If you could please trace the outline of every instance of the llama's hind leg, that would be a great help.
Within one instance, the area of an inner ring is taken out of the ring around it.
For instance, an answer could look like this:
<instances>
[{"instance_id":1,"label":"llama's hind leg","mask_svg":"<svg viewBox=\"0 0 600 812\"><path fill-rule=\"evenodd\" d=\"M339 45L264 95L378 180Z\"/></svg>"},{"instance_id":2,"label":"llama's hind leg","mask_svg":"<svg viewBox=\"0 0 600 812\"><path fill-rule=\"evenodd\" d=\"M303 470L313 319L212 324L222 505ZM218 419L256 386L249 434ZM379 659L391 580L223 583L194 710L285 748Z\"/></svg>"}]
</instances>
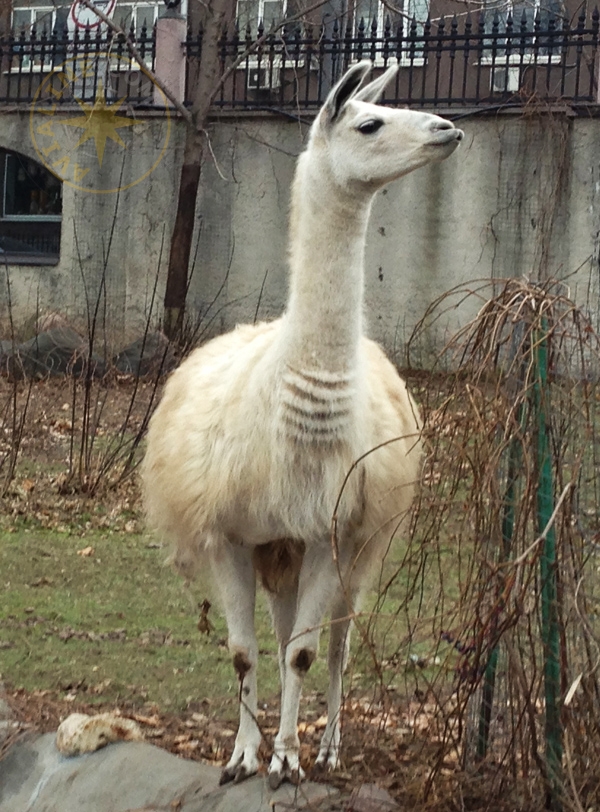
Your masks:
<instances>
[{"instance_id":1,"label":"llama's hind leg","mask_svg":"<svg viewBox=\"0 0 600 812\"><path fill-rule=\"evenodd\" d=\"M348 658L350 641L351 621L348 616L352 613L351 601L341 598L335 605L332 612L332 622L330 633L328 656L329 683L327 698L327 724L322 737L319 753L314 766L320 770L334 769L338 766L341 740L341 715L342 681Z\"/></svg>"},{"instance_id":2,"label":"llama's hind leg","mask_svg":"<svg viewBox=\"0 0 600 812\"><path fill-rule=\"evenodd\" d=\"M278 593L267 592L274 631L278 644L278 656L280 675L281 692L283 695L286 675L285 657L287 645L292 632L296 616L298 589L297 579L293 585L282 590Z\"/></svg>"},{"instance_id":3,"label":"llama's hind leg","mask_svg":"<svg viewBox=\"0 0 600 812\"><path fill-rule=\"evenodd\" d=\"M259 765L258 752L261 736L256 720L257 706L257 687L256 676L258 649L254 626L256 583L251 551L241 546L232 544L224 538L210 547L210 558L214 581L218 586L228 628L228 642L239 681L240 699L240 721L233 753L221 776L221 784L233 781L237 783L256 773Z\"/></svg>"}]
</instances>

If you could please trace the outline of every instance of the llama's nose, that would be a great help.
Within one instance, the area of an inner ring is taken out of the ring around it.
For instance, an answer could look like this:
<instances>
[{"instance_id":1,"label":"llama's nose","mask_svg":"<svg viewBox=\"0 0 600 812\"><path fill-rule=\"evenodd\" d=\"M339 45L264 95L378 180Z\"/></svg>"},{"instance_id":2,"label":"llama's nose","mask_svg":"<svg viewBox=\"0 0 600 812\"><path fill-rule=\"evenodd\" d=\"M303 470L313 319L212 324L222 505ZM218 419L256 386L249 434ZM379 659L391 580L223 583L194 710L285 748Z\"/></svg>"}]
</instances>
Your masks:
<instances>
[{"instance_id":1,"label":"llama's nose","mask_svg":"<svg viewBox=\"0 0 600 812\"><path fill-rule=\"evenodd\" d=\"M464 135L463 131L456 128L451 121L437 117L434 117L430 122L429 127L430 131L435 134L440 134L446 131L452 131L453 139L457 141L461 141Z\"/></svg>"},{"instance_id":2,"label":"llama's nose","mask_svg":"<svg viewBox=\"0 0 600 812\"><path fill-rule=\"evenodd\" d=\"M431 129L434 131L456 129L452 123L448 120L440 118L437 118L432 121L431 125ZM458 131L461 132L461 138L462 136L462 131Z\"/></svg>"}]
</instances>

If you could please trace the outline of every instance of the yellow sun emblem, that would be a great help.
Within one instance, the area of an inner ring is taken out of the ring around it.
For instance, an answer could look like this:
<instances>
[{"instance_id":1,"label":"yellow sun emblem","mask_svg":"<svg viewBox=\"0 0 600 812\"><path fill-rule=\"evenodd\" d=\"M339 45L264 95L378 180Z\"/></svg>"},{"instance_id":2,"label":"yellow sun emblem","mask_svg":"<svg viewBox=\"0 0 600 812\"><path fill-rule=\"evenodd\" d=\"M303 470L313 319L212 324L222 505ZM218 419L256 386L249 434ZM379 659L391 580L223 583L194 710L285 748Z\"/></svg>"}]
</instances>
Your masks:
<instances>
[{"instance_id":1,"label":"yellow sun emblem","mask_svg":"<svg viewBox=\"0 0 600 812\"><path fill-rule=\"evenodd\" d=\"M90 139L94 139L99 166L101 167L107 140L109 139L124 148L128 147L117 131L119 128L130 127L138 123L135 119L117 115L119 109L125 100L125 96L111 105L107 104L103 83L99 79L99 85L93 106L80 99L76 99L85 116L62 120L62 125L83 129L84 131L75 146L76 149Z\"/></svg>"},{"instance_id":2,"label":"yellow sun emblem","mask_svg":"<svg viewBox=\"0 0 600 812\"><path fill-rule=\"evenodd\" d=\"M151 174L165 155L171 132L171 117L167 99L154 82L154 77L144 65L135 65L131 59L112 54L98 53L91 58L71 57L45 75L35 92L30 112L30 132L34 148L42 164L62 181L78 190L98 194L111 194L127 189L141 182ZM117 87L135 87L132 101L121 91L118 96L110 97L108 83ZM128 111L129 101L137 107L134 115ZM136 149L131 151L135 139ZM110 149L114 145L120 149Z\"/></svg>"}]
</instances>

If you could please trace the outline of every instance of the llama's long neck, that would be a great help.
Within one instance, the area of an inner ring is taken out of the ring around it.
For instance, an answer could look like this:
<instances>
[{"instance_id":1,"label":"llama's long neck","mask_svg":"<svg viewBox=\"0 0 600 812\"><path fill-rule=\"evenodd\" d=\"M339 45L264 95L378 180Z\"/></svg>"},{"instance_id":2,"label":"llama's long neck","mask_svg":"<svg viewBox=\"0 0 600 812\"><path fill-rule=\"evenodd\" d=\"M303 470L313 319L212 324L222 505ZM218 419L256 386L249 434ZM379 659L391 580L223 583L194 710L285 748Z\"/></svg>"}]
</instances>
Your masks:
<instances>
[{"instance_id":1,"label":"llama's long neck","mask_svg":"<svg viewBox=\"0 0 600 812\"><path fill-rule=\"evenodd\" d=\"M336 442L352 430L360 371L360 345L362 333L365 238L371 204L371 195L347 193L328 180L327 169L306 152L300 159L292 192L290 231L290 295L279 338L278 355L284 366L281 414L286 434L306 442Z\"/></svg>"},{"instance_id":2,"label":"llama's long neck","mask_svg":"<svg viewBox=\"0 0 600 812\"><path fill-rule=\"evenodd\" d=\"M352 372L356 364L359 344L362 333L365 239L372 197L364 194L352 194L340 189L327 178L327 169L306 152L299 161L292 192L290 227L290 292L282 337L286 359L294 366L334 373Z\"/></svg>"}]
</instances>

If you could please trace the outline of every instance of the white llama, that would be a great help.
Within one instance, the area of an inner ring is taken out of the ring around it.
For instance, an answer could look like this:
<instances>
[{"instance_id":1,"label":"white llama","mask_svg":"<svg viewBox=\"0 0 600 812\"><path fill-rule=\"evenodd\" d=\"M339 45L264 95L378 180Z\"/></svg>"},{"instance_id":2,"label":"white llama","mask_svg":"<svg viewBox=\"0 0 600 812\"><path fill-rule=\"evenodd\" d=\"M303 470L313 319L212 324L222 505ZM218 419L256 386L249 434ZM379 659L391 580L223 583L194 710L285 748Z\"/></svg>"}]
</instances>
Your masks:
<instances>
[{"instance_id":1,"label":"white llama","mask_svg":"<svg viewBox=\"0 0 600 812\"><path fill-rule=\"evenodd\" d=\"M278 645L281 683L281 721L269 770L269 784L275 789L284 779L301 780L297 721L302 681L315 658L322 619L330 611L328 718L316 764L335 768L339 756L342 677L348 653L350 614L356 609L371 570L379 564L411 501L420 466L418 414L402 380L377 345L363 336L363 253L371 204L377 189L417 168L451 155L463 133L436 115L375 105L396 70L395 66L363 88L371 63L353 65L330 93L312 127L307 149L299 158L292 193L290 228L291 291L285 315L273 323L241 326L195 350L171 377L150 426L144 472L146 505L152 525L175 542L174 562L186 576L208 565L219 592L228 624L229 646L240 682L240 723L232 756L222 775L222 782L241 780L257 772L261 734L256 722L257 700L256 671L258 654L254 620L257 575L267 591Z\"/></svg>"}]
</instances>

